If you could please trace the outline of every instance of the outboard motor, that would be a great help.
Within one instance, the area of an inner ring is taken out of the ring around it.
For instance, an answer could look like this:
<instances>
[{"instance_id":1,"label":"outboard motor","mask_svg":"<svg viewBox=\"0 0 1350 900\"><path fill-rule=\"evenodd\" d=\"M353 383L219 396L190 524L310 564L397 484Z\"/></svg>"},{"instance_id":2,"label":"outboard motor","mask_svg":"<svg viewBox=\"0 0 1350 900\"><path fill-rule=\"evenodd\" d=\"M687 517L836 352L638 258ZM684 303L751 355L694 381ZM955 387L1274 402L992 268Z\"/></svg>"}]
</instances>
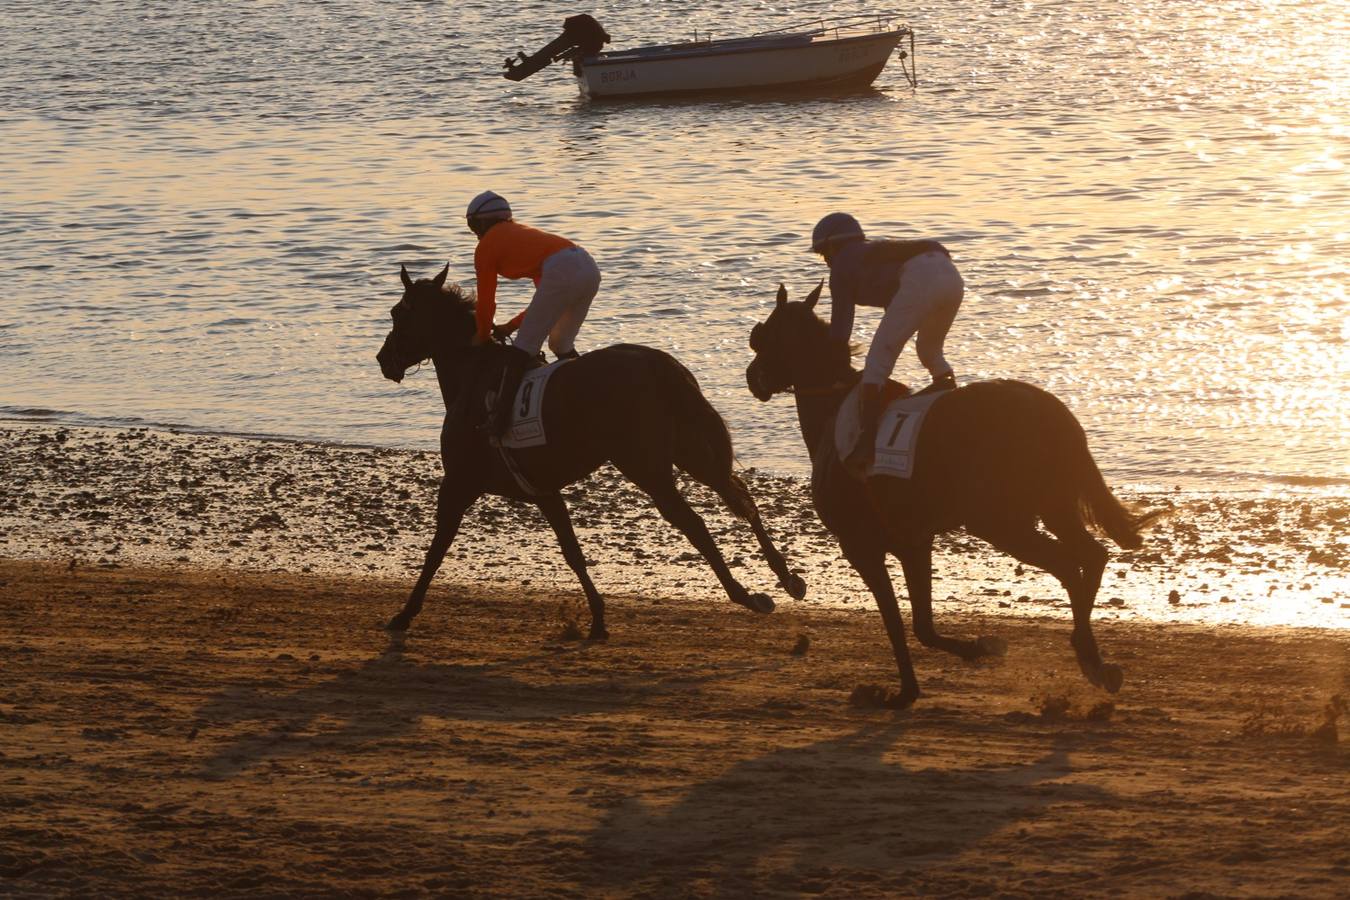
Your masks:
<instances>
[{"instance_id":1,"label":"outboard motor","mask_svg":"<svg viewBox=\"0 0 1350 900\"><path fill-rule=\"evenodd\" d=\"M563 34L530 57L521 52L514 58L508 58L505 63L504 77L514 81L520 81L558 60L570 58L577 59L598 53L605 44L610 42L610 37L596 19L586 13L565 18Z\"/></svg>"}]
</instances>

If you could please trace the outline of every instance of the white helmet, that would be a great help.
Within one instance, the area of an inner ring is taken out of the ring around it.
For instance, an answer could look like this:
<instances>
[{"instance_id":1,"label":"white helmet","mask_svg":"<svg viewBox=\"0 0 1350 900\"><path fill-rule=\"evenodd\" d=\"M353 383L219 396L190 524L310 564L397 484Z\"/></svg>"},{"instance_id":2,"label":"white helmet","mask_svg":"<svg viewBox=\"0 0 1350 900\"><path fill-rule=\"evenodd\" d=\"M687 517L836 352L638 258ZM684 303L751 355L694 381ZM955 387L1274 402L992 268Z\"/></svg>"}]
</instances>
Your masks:
<instances>
[{"instance_id":1,"label":"white helmet","mask_svg":"<svg viewBox=\"0 0 1350 900\"><path fill-rule=\"evenodd\" d=\"M512 212L509 204L503 197L490 190L479 194L469 203L466 213L466 218L484 220L508 220L512 218Z\"/></svg>"}]
</instances>

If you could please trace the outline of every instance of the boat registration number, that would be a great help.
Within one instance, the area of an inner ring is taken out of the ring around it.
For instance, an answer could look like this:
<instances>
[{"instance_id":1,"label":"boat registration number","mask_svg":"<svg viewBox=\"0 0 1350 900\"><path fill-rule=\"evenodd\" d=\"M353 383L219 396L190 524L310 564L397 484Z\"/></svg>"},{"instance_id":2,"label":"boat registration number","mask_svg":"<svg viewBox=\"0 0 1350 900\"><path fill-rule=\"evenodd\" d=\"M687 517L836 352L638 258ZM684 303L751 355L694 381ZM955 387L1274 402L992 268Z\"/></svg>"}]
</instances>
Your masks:
<instances>
[{"instance_id":1,"label":"boat registration number","mask_svg":"<svg viewBox=\"0 0 1350 900\"><path fill-rule=\"evenodd\" d=\"M631 68L625 69L616 69L600 72L600 83L603 84L634 80L638 77L635 69Z\"/></svg>"}]
</instances>

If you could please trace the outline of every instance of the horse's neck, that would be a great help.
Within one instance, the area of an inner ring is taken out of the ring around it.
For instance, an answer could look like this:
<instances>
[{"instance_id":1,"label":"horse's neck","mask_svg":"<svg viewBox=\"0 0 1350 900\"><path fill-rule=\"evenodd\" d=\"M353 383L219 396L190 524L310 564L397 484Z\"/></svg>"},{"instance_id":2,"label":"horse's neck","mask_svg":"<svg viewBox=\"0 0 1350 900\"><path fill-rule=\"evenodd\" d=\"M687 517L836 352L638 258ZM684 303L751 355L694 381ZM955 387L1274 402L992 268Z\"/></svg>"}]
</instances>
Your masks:
<instances>
[{"instance_id":1,"label":"horse's neck","mask_svg":"<svg viewBox=\"0 0 1350 900\"><path fill-rule=\"evenodd\" d=\"M833 422L845 392L841 390L839 394L796 395L796 403L800 429L805 443L813 461L823 435Z\"/></svg>"},{"instance_id":2,"label":"horse's neck","mask_svg":"<svg viewBox=\"0 0 1350 900\"><path fill-rule=\"evenodd\" d=\"M438 353L432 357L442 398L447 411L452 407L464 383L462 358L454 355L443 353Z\"/></svg>"},{"instance_id":3,"label":"horse's neck","mask_svg":"<svg viewBox=\"0 0 1350 900\"><path fill-rule=\"evenodd\" d=\"M436 346L431 358L435 367L439 386L445 406L448 412L455 403L457 397L469 380L468 375L469 365L481 348L456 343L451 336L464 331L465 325L450 318L446 318L437 323ZM458 315L467 316L471 322L473 316L468 312L462 312Z\"/></svg>"},{"instance_id":4,"label":"horse's neck","mask_svg":"<svg viewBox=\"0 0 1350 900\"><path fill-rule=\"evenodd\" d=\"M464 390L482 386L482 375L491 370L483 368L490 364L493 348L489 346L479 347L452 347L434 354L432 358L444 404L449 411L454 405L457 398Z\"/></svg>"},{"instance_id":5,"label":"horse's neck","mask_svg":"<svg viewBox=\"0 0 1350 900\"><path fill-rule=\"evenodd\" d=\"M841 403L857 380L859 373L850 366L842 370L834 377L826 379L822 378L820 383L813 386L798 385L795 394L799 424L803 438L813 459L821 443L822 437L832 426Z\"/></svg>"}]
</instances>

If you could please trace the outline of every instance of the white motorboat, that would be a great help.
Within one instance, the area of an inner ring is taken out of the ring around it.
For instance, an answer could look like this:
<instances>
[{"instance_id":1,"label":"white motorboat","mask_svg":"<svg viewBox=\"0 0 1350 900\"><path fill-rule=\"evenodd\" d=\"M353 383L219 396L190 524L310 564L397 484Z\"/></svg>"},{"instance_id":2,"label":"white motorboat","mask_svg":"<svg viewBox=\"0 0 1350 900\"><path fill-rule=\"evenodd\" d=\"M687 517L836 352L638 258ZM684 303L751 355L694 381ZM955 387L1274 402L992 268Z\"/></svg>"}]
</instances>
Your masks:
<instances>
[{"instance_id":1,"label":"white motorboat","mask_svg":"<svg viewBox=\"0 0 1350 900\"><path fill-rule=\"evenodd\" d=\"M907 82L916 84L913 68L914 33L907 25L895 24L889 15L818 21L737 38L716 39L704 35L685 42L644 46L622 51L600 51L611 38L591 16L568 17L561 36L535 54L506 60L504 77L519 81L558 60L570 60L583 95L595 99L759 90L834 89L866 87L877 78L902 40L908 40L910 48L899 53Z\"/></svg>"}]
</instances>

